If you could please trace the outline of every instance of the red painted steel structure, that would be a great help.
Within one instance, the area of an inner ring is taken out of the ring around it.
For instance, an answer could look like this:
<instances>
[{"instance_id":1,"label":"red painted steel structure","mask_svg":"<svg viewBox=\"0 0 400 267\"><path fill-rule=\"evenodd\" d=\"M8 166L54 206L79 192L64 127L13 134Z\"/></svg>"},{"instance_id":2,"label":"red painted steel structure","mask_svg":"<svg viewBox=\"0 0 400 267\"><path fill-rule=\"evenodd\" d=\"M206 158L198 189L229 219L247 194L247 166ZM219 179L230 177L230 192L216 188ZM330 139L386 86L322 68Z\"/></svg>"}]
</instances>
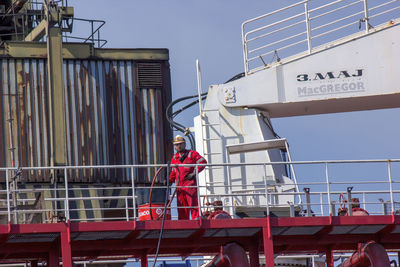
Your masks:
<instances>
[{"instance_id":1,"label":"red painted steel structure","mask_svg":"<svg viewBox=\"0 0 400 267\"><path fill-rule=\"evenodd\" d=\"M220 246L234 241L239 244L250 254L250 267L259 266L258 254L263 252L266 256L266 266L273 266L274 253L302 253L307 252L327 254L329 262L328 266L332 266L331 251L356 251L358 243L373 240L390 250L400 250L400 216L392 215L362 217L347 216L276 218L257 218L222 220L166 221L160 251L160 255L170 256L209 255L220 253ZM0 225L0 237L1 241L0 252L1 262L11 261L15 262L28 260L37 261L47 260L51 266L57 266L61 259L64 267L72 266L72 260L88 260L105 259L110 256L122 258L138 258L142 260L144 266L148 256L154 255L161 223L160 221L111 221L106 222L57 223L51 224Z\"/></svg>"}]
</instances>

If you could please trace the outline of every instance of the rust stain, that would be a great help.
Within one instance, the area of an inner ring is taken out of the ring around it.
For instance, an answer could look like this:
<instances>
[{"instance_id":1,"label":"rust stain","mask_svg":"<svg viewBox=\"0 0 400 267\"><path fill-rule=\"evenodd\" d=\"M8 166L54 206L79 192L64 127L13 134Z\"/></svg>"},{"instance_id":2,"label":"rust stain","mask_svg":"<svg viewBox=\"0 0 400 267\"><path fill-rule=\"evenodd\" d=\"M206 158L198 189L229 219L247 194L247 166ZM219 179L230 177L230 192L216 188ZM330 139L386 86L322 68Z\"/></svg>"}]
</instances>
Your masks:
<instances>
[{"instance_id":1,"label":"rust stain","mask_svg":"<svg viewBox=\"0 0 400 267\"><path fill-rule=\"evenodd\" d=\"M164 120L164 108L166 104L165 92L159 89L139 88L137 76L137 65L133 62L109 61L82 61L70 60L66 62L65 88L67 109L66 122L68 126L68 165L133 164L160 163L165 162L166 144L164 133L168 132ZM23 166L48 166L50 150L49 105L46 62L42 60L19 60L8 59L1 65L0 104L0 158L1 164L10 163L9 139L8 108L10 104L11 110L14 145L16 149L16 160ZM130 172L119 170L82 171L72 170L68 172L69 182L91 182L112 183L129 182ZM50 171L38 171L24 174L27 182L50 182ZM141 168L137 173L137 181L143 183L149 182L146 169ZM144 90L147 90L148 112L144 111ZM149 141L150 151L146 151L146 137ZM5 81L4 73L11 77L12 81ZM11 76L10 67L15 71ZM0 173L0 181L4 176ZM149 133L147 128L150 124Z\"/></svg>"}]
</instances>

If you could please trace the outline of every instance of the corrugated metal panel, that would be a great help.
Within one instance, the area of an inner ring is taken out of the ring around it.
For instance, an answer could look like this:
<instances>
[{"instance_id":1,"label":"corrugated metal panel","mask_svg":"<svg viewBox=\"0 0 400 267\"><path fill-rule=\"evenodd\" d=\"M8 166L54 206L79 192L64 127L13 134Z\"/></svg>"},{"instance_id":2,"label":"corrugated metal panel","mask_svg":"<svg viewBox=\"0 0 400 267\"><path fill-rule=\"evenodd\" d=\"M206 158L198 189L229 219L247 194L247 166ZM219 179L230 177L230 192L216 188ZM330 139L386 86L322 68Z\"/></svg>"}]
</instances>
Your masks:
<instances>
[{"instance_id":1,"label":"corrugated metal panel","mask_svg":"<svg viewBox=\"0 0 400 267\"><path fill-rule=\"evenodd\" d=\"M147 78L145 86L139 86L138 73L147 73L149 65L132 61L82 60L65 60L63 64L66 111L66 141L68 165L109 165L159 163L165 163L164 135L169 131L165 129L164 109L170 97L168 62L150 63L152 69L160 70L153 85L162 85L162 87L148 87L151 83L151 78ZM41 59L1 59L0 87L0 166L12 166L12 158L15 158L15 166L49 166L50 156L48 102L46 61ZM122 170L81 170L68 172L68 177L71 182L102 182L116 183L129 181L131 172ZM46 182L50 180L49 172L38 172L24 173L24 180L31 182ZM137 170L135 179L139 182L148 183L152 177L154 171ZM165 78L159 76L166 71ZM137 69L144 66L143 70ZM4 175L0 174L2 180Z\"/></svg>"}]
</instances>

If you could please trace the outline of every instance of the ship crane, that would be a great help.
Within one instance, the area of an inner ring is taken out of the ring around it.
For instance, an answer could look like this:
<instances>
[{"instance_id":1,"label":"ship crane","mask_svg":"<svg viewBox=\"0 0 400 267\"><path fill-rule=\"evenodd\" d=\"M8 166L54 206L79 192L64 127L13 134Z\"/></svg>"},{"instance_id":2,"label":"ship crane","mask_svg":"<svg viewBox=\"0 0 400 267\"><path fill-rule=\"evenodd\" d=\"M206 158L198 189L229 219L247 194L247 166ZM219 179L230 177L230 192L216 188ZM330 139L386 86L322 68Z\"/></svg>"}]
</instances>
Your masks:
<instances>
[{"instance_id":1,"label":"ship crane","mask_svg":"<svg viewBox=\"0 0 400 267\"><path fill-rule=\"evenodd\" d=\"M310 40L314 40L313 31L309 26L311 12L306 14L308 19L304 23L307 27L304 51L284 58L275 56L281 52L269 47L271 44L259 43L252 47L254 40L258 41L273 32L283 40L275 39L274 43L280 43L294 36L284 37L287 19L250 30L246 29L272 15L300 6L307 6L309 1L304 1L293 5L247 21L243 23L243 47L245 62L245 71L244 76L223 84L211 85L204 103L201 103L202 88L199 86L200 115L194 119L194 131L196 135L196 149L207 156L208 162L215 164L229 163L278 162L284 161L281 152L287 153L287 160L291 160L286 138L278 138L271 123L272 118L391 108L400 107L400 64L400 28L399 19L390 19L385 23L372 27L366 19L361 26L366 29L339 39L313 47ZM297 183L294 170L291 169L293 179L288 179L289 171L281 165L269 165L267 169L251 167L242 167L242 172L229 170L229 168L209 169L203 177L204 185L219 184L251 184L255 186L263 183L264 175L271 184L277 182L285 184L280 190L298 190L291 182ZM265 56L274 54L276 60L269 64L265 64ZM284 203L297 201L283 197L277 202ZM311 10L315 12L334 5L334 3ZM227 205L232 205L231 199L225 199ZM208 193L213 194L216 189L210 188ZM273 26L283 27L277 31ZM201 80L200 68L198 63L198 72ZM269 52L265 52L265 48L270 48Z\"/></svg>"},{"instance_id":2,"label":"ship crane","mask_svg":"<svg viewBox=\"0 0 400 267\"><path fill-rule=\"evenodd\" d=\"M189 140L209 162L197 181L198 210L204 216L198 220L170 220L168 190L157 175L171 166L165 160L170 158L172 131L164 125L164 112L171 99L168 49L105 49L99 31L104 22L96 20L81 20L91 27L89 37L75 37L84 43L61 42L74 37L68 34L79 20L64 1L46 1L37 8L37 1L17 0L0 6L4 19L0 31L0 79L2 92L0 109L10 122L0 115L4 166L0 170L2 180L0 214L0 264L23 264L71 267L75 264L114 264L140 260L142 267L157 263L157 257L181 257L218 255L205 266L309 266L304 257L324 266L335 267L334 256L348 257L340 266L390 266L389 255L400 257L400 184L393 172L400 159L376 160L294 162L290 153L288 141L276 133L271 122L272 118L398 107L400 102L400 0L305 0L249 20L242 24L244 72L225 83L210 86L207 92L203 92L200 67L197 63L199 115L194 120L193 129L174 124L189 136ZM336 180L330 166L351 164L380 164L385 166L377 181ZM322 164L322 181L305 183L297 171L299 165ZM365 184L375 188L363 192L359 188ZM173 117L196 102L168 115ZM11 166L14 156L20 169ZM155 187L149 194L152 176ZM94 29L95 21L101 25Z\"/></svg>"},{"instance_id":3,"label":"ship crane","mask_svg":"<svg viewBox=\"0 0 400 267\"><path fill-rule=\"evenodd\" d=\"M400 63L400 27L398 15L390 12L399 8L391 6L378 15L371 13L376 11L377 7L368 7L367 0L349 4L336 1L318 6L311 6L314 1L303 1L247 21L242 24L242 40L245 72L225 83L210 86L205 101L203 97L200 66L197 61L198 89L201 114L194 119L194 130L196 137L196 149L207 157L208 162L215 164L233 163L235 164L291 161L288 142L276 134L271 123L273 118L392 108L400 107ZM262 208L248 207L255 203L268 203L268 214L274 216L285 216L301 212L305 208L300 197L286 193L299 192L298 183L293 165L288 168L283 164L271 164L262 166L210 167L201 175L202 195L225 195L222 200L232 213L240 217L251 217L266 216ZM340 38L319 40L322 36L337 32L350 26L357 30ZM266 186L268 191L283 193L268 200L266 196L246 194L265 190ZM355 4L359 5L361 12L351 14L344 18L344 10ZM386 15L381 24L371 25L373 19L382 14ZM355 17L355 22L348 24L341 24L347 17ZM328 17L331 21L317 22L322 17ZM328 16L338 11L343 12L332 18ZM270 18L279 17L284 19L275 21ZM383 3L380 7L394 3ZM301 27L299 32L295 31L296 27ZM336 213L330 207L330 214ZM326 32L320 30L327 26ZM334 25L333 29L328 27Z\"/></svg>"}]
</instances>

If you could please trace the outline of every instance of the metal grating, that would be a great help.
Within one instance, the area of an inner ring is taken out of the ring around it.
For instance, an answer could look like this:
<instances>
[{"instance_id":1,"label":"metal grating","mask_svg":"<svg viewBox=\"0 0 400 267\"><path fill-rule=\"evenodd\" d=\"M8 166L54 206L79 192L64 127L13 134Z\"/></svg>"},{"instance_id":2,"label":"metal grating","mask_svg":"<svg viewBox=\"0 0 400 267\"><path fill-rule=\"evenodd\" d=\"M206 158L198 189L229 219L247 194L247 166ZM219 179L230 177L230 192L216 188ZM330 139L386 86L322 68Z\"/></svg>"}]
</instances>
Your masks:
<instances>
[{"instance_id":1,"label":"metal grating","mask_svg":"<svg viewBox=\"0 0 400 267\"><path fill-rule=\"evenodd\" d=\"M161 64L157 63L138 63L138 73L139 87L144 88L150 88L161 87L163 84L162 73L161 68Z\"/></svg>"},{"instance_id":2,"label":"metal grating","mask_svg":"<svg viewBox=\"0 0 400 267\"><path fill-rule=\"evenodd\" d=\"M77 241L86 240L110 240L123 239L131 232L129 231L110 231L108 232L95 232L75 233L71 233L71 240Z\"/></svg>"},{"instance_id":3,"label":"metal grating","mask_svg":"<svg viewBox=\"0 0 400 267\"><path fill-rule=\"evenodd\" d=\"M351 231L351 234L374 234L378 232L384 228L386 226L384 225L362 225Z\"/></svg>"},{"instance_id":4,"label":"metal grating","mask_svg":"<svg viewBox=\"0 0 400 267\"><path fill-rule=\"evenodd\" d=\"M288 229L288 227L275 227L271 228L271 234L275 236L275 235L279 235Z\"/></svg>"},{"instance_id":5,"label":"metal grating","mask_svg":"<svg viewBox=\"0 0 400 267\"><path fill-rule=\"evenodd\" d=\"M260 231L262 230L259 228L238 228L236 229L217 229L207 230L204 235L204 237L249 237L254 235Z\"/></svg>"},{"instance_id":6,"label":"metal grating","mask_svg":"<svg viewBox=\"0 0 400 267\"><path fill-rule=\"evenodd\" d=\"M170 238L187 238L189 237L197 231L195 230L165 230L163 234L163 238L167 239ZM153 230L151 231L147 231L141 232L137 239L158 239L159 237L159 231L157 230Z\"/></svg>"},{"instance_id":7,"label":"metal grating","mask_svg":"<svg viewBox=\"0 0 400 267\"><path fill-rule=\"evenodd\" d=\"M353 225L349 225L347 226L335 226L331 232L329 233L330 235L341 234L346 234L351 232L356 228L358 227Z\"/></svg>"},{"instance_id":8,"label":"metal grating","mask_svg":"<svg viewBox=\"0 0 400 267\"><path fill-rule=\"evenodd\" d=\"M323 229L323 226L317 226L315 227L291 227L289 228L280 235L313 235L322 229Z\"/></svg>"},{"instance_id":9,"label":"metal grating","mask_svg":"<svg viewBox=\"0 0 400 267\"><path fill-rule=\"evenodd\" d=\"M400 225L396 225L395 229L391 232L392 234L396 234L400 233Z\"/></svg>"},{"instance_id":10,"label":"metal grating","mask_svg":"<svg viewBox=\"0 0 400 267\"><path fill-rule=\"evenodd\" d=\"M60 234L58 233L47 233L43 234L12 234L10 235L8 241L7 239L7 243L28 243L47 242L51 242L56 241L54 240L60 236Z\"/></svg>"}]
</instances>

